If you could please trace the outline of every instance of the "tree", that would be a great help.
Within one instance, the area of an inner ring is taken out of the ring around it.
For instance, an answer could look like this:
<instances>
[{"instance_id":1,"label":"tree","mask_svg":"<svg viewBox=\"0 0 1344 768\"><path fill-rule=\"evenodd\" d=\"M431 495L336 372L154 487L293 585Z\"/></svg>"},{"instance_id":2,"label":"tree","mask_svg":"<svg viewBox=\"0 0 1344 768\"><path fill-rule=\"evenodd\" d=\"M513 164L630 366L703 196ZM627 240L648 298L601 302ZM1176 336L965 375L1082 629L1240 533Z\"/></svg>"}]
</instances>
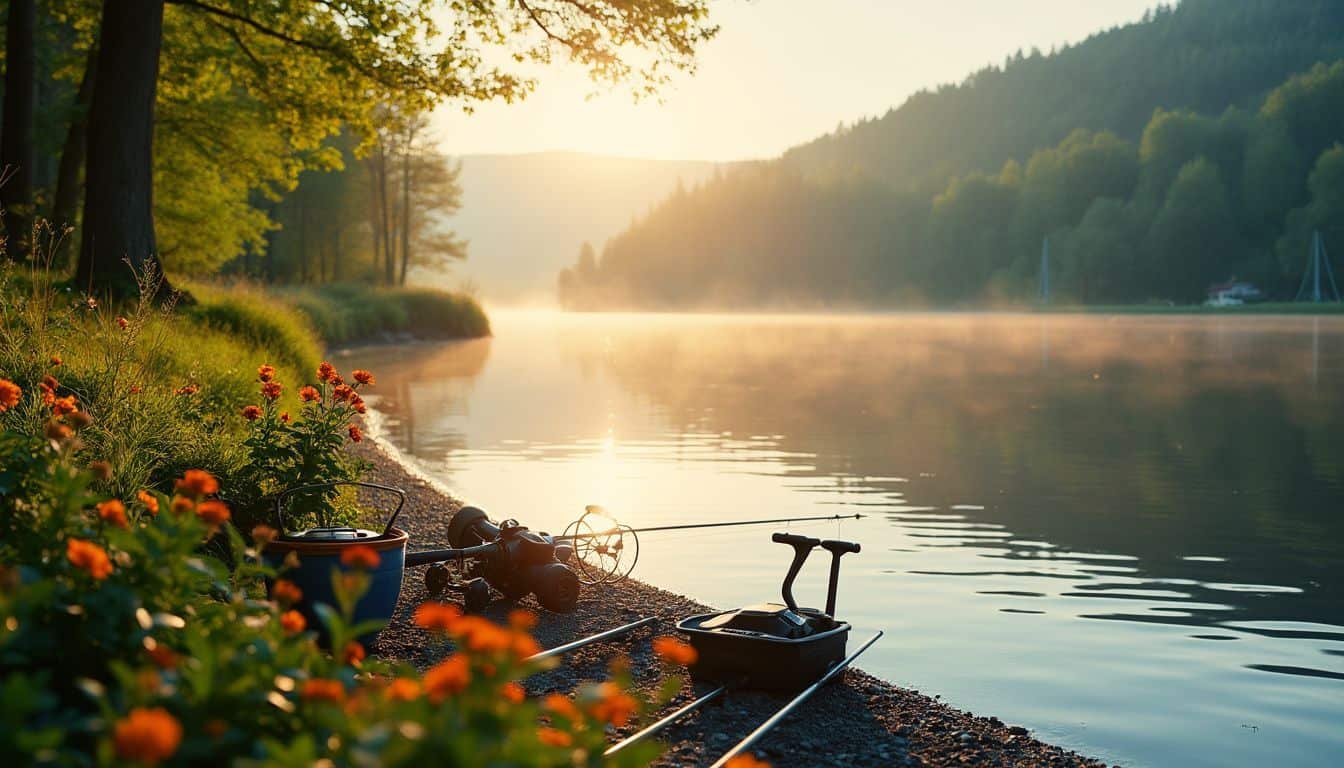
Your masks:
<instances>
[{"instance_id":1,"label":"tree","mask_svg":"<svg viewBox=\"0 0 1344 768\"><path fill-rule=\"evenodd\" d=\"M1207 158L1199 157L1182 166L1168 192L1164 204L1153 221L1148 237L1148 252L1151 268L1149 283L1164 295L1188 302L1202 300L1210 283L1229 277L1223 272L1240 258L1240 244L1226 189L1217 167Z\"/></svg>"},{"instance_id":2,"label":"tree","mask_svg":"<svg viewBox=\"0 0 1344 768\"><path fill-rule=\"evenodd\" d=\"M484 50L503 48L516 61L549 62L559 54L588 68L596 81L610 83L631 79L638 93L650 93L666 80L668 69L691 69L696 48L718 31L708 21L707 0L594 0L585 4L559 0L522 0L453 4L444 29L440 30L434 0L319 2L290 1L260 5L246 0L166 0L175 10L215 28L215 34L195 41L204 48L226 39L252 61L251 79L274 86L271 93L249 89L249 98L264 106L289 99L313 106L322 118L341 108L365 114L342 115L358 126L367 126L372 106L395 97L427 106L448 99L464 105L481 100L522 98L533 86L532 80L486 64ZM103 0L97 71L102 73L91 104L83 235L77 274L83 286L98 292L125 294L133 287L121 260L143 270L160 266L154 233L152 157L155 96L159 78L159 51L164 42L165 0ZM298 133L306 129L328 137L343 125L298 111L272 116ZM298 92L281 76L303 66ZM334 108L308 98L325 92ZM384 255L390 255L384 231Z\"/></svg>"},{"instance_id":3,"label":"tree","mask_svg":"<svg viewBox=\"0 0 1344 768\"><path fill-rule=\"evenodd\" d=\"M4 209L4 223L11 244L6 250L12 258L23 251L22 241L26 241L32 217L34 167L35 163L34 139L36 7L33 0L10 0L6 31L5 72L5 89L3 105L3 125L0 129L0 166L8 176L0 187L0 202Z\"/></svg>"}]
</instances>

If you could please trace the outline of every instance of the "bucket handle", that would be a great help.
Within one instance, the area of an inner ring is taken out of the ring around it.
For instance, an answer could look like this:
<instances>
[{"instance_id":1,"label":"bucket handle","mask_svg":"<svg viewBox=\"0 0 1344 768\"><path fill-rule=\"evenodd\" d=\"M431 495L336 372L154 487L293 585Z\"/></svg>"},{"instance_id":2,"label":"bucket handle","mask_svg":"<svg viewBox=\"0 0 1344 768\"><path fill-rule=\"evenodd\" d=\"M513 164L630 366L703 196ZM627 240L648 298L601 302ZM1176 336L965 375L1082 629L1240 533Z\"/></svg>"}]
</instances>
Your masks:
<instances>
[{"instance_id":1,"label":"bucket handle","mask_svg":"<svg viewBox=\"0 0 1344 768\"><path fill-rule=\"evenodd\" d=\"M283 502L291 495L298 492L337 487L348 486L368 488L393 493L398 497L398 504L385 525L382 535L386 536L390 532L406 501L406 495L404 491L396 487L360 481L335 481L331 482L318 483L292 487L278 494L275 503L275 514L283 534L284 531L284 517L282 512Z\"/></svg>"}]
</instances>

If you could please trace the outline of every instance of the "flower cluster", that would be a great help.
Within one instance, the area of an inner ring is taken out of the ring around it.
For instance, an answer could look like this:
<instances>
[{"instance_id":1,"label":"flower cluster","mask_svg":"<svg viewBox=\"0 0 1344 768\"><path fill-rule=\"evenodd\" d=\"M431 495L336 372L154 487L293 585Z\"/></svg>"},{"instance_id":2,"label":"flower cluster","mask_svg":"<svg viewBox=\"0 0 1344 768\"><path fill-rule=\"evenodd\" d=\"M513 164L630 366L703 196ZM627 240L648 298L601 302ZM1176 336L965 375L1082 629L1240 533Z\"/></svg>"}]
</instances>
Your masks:
<instances>
[{"instance_id":1,"label":"flower cluster","mask_svg":"<svg viewBox=\"0 0 1344 768\"><path fill-rule=\"evenodd\" d=\"M295 419L280 406L285 390L274 365L261 365L257 370L260 400L241 408L241 416L249 424L250 434L245 443L250 455L248 472L253 488L252 496L259 500L253 519L261 519L264 512L262 501L287 488L321 483L354 480L358 473L358 461L344 451L347 442L362 442L364 434L352 419L368 410L358 389L373 383L374 377L365 370L352 373L354 384L348 384L330 362L324 362L316 369L316 383L300 386L294 394L301 407ZM331 515L337 494L332 491L291 498L293 519L296 525L305 519L327 520Z\"/></svg>"}]
</instances>

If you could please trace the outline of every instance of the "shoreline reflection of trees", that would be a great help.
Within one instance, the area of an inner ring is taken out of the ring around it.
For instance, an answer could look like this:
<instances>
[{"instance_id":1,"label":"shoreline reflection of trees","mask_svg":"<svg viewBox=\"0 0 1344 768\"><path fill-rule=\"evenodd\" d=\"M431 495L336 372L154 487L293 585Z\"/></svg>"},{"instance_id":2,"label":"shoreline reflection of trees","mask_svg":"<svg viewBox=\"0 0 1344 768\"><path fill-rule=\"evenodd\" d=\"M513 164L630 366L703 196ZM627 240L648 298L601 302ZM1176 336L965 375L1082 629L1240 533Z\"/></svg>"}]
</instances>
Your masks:
<instances>
[{"instance_id":1,"label":"shoreline reflection of trees","mask_svg":"<svg viewBox=\"0 0 1344 768\"><path fill-rule=\"evenodd\" d=\"M491 338L460 341L423 343L362 349L351 353L362 365L380 375L380 385L376 390L376 408L384 417L382 425L388 439L409 455L417 455L426 448L416 442L419 435L433 435L434 450L445 454L467 447L467 435L449 426L447 417L460 413L467 403L476 378L484 368L490 353ZM422 410L416 402L425 403L423 418L429 418L432 426L417 422Z\"/></svg>"},{"instance_id":2,"label":"shoreline reflection of trees","mask_svg":"<svg viewBox=\"0 0 1344 768\"><path fill-rule=\"evenodd\" d=\"M1069 552L1113 552L1135 555L1133 579L1178 578L1204 583L1281 584L1303 588L1300 594L1257 595L1183 584L1192 601L1235 606L1235 610L1195 611L1143 619L1196 625L1228 620L1287 619L1344 624L1343 517L1328 510L1344 509L1344 444L1334 438L1344 427L1344 401L1337 386L1314 386L1319 358L1344 355L1344 323L1287 319L1211 320L950 316L903 319L808 321L672 321L561 335L564 354L584 369L604 368L625 389L657 406L673 429L744 435L783 435L766 447L815 455L814 468L795 475L847 478L906 476L910 483L869 483L874 490L905 494L909 503L930 506L987 505L987 511L957 511L969 518L1004 524L1017 539L1046 540ZM1031 562L1041 550L977 539L1015 562ZM1228 562L1187 562L1183 556L1218 554Z\"/></svg>"}]
</instances>

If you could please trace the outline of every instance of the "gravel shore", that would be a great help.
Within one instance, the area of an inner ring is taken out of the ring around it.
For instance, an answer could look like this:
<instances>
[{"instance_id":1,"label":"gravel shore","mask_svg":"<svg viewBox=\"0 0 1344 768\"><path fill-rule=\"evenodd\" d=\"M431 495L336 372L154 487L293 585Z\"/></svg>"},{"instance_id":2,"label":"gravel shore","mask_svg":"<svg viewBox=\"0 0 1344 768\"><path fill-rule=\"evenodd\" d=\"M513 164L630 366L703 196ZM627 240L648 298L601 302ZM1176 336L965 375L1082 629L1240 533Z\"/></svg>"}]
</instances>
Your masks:
<instances>
[{"instance_id":1,"label":"gravel shore","mask_svg":"<svg viewBox=\"0 0 1344 768\"><path fill-rule=\"evenodd\" d=\"M917 691L896 686L852 668L757 744L757 755L778 768L816 766L1105 766L1100 762L1034 739L1027 729L957 710ZM674 633L675 622L689 614L709 611L708 606L634 580L585 590L573 614L543 612L530 596L519 603L542 616L534 634L543 647L551 647L646 616L658 616L660 624L612 643L592 645L570 655L566 665L526 681L531 694L571 691L581 681L603 679L610 659L619 652L629 655L639 687L656 687L659 667L652 655L649 640L654 635ZM669 749L656 765L677 766L707 765L770 716L787 699L758 693L735 693L721 698L660 735ZM412 550L446 545L446 521L461 504L407 469L370 440L355 447L356 452L373 465L367 480L403 488L409 497L398 525L410 531ZM411 613L426 597L422 566L408 572L393 622L380 636L375 652L385 657L406 660L423 669L438 660L430 652L429 636L410 622ZM485 612L502 621L514 604L500 598ZM671 708L698 695L688 682Z\"/></svg>"}]
</instances>

